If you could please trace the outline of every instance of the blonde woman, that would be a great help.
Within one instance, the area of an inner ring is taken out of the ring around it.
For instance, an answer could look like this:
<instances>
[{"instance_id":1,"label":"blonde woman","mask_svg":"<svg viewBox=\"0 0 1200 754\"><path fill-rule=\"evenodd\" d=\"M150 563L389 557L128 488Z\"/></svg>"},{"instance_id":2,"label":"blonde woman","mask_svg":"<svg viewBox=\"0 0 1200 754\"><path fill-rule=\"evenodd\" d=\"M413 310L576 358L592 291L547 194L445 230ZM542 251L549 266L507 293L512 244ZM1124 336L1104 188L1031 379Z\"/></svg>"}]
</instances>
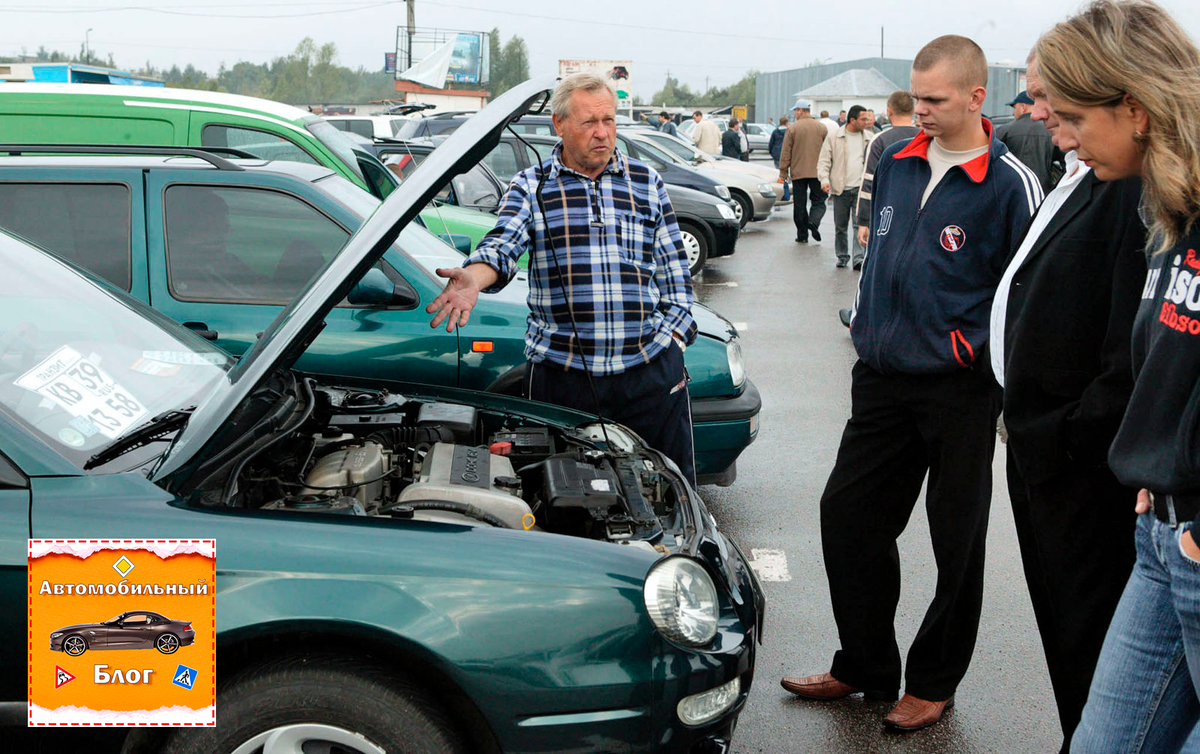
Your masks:
<instances>
[{"instance_id":1,"label":"blonde woman","mask_svg":"<svg viewBox=\"0 0 1200 754\"><path fill-rule=\"evenodd\" d=\"M1110 466L1124 484L1138 489L1137 562L1107 634L1081 722L1072 741L1072 752L1200 751L1200 551L1193 533L1200 521L1200 250L1200 51L1164 9L1143 0L1101 0L1044 35L1035 47L1049 103L1060 119L1060 133L1078 142L1077 154L1103 181L1141 175L1144 186L1144 212L1150 228L1149 270L1133 332L1134 391L1109 456Z\"/></svg>"}]
</instances>

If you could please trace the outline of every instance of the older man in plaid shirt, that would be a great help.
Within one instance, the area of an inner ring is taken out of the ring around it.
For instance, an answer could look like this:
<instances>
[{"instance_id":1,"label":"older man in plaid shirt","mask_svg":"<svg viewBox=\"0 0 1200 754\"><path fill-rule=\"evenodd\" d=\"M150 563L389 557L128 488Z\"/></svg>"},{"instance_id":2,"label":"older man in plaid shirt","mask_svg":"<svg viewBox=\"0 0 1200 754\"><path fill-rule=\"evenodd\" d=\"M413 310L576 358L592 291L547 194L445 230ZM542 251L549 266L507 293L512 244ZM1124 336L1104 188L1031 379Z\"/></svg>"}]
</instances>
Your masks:
<instances>
[{"instance_id":1,"label":"older man in plaid shirt","mask_svg":"<svg viewBox=\"0 0 1200 754\"><path fill-rule=\"evenodd\" d=\"M562 139L550 159L515 176L500 209L498 221L460 268L436 270L448 280L445 290L427 307L434 328L446 320L448 332L466 325L479 293L501 290L518 271L517 259L531 247L529 309L525 354L529 362L529 396L534 399L603 415L626 425L673 460L694 484L691 416L682 351L695 339L690 274L673 210L660 176L651 168L616 151L615 96L602 77L578 73L561 81L551 100L554 124ZM593 376L595 400L588 385L588 372Z\"/></svg>"}]
</instances>

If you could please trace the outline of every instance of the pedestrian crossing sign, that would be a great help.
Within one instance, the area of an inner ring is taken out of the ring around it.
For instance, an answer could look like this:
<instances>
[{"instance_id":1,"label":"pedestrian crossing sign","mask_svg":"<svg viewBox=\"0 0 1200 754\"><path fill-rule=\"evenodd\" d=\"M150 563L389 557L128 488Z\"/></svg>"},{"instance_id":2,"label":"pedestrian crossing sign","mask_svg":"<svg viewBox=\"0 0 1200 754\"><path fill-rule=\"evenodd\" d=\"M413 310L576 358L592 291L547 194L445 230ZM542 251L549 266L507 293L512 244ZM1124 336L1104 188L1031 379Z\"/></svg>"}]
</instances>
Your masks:
<instances>
[{"instance_id":1,"label":"pedestrian crossing sign","mask_svg":"<svg viewBox=\"0 0 1200 754\"><path fill-rule=\"evenodd\" d=\"M197 674L196 670L180 664L175 672L173 684L191 690L195 682Z\"/></svg>"}]
</instances>

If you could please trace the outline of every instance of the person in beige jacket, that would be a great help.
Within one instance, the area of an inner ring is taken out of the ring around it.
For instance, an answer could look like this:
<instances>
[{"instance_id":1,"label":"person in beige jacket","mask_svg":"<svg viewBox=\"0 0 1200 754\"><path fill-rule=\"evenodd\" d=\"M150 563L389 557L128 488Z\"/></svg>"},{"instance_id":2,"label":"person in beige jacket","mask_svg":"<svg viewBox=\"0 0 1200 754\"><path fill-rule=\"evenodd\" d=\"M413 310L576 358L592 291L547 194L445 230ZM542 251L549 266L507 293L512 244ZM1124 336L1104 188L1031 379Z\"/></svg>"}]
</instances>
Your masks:
<instances>
[{"instance_id":1,"label":"person in beige jacket","mask_svg":"<svg viewBox=\"0 0 1200 754\"><path fill-rule=\"evenodd\" d=\"M779 182L786 182L791 177L793 196L793 217L797 233L795 241L807 244L810 233L816 241L820 242L819 224L825 213L827 192L823 191L817 176L817 162L822 144L827 134L825 127L810 115L811 101L799 98L794 105L795 120L785 131L779 162ZM806 205L806 195L809 201Z\"/></svg>"},{"instance_id":2,"label":"person in beige jacket","mask_svg":"<svg viewBox=\"0 0 1200 754\"><path fill-rule=\"evenodd\" d=\"M696 126L692 133L692 138L697 148L709 154L721 154L721 131L713 121L704 119L702 113L696 110L693 115Z\"/></svg>"},{"instance_id":3,"label":"person in beige jacket","mask_svg":"<svg viewBox=\"0 0 1200 754\"><path fill-rule=\"evenodd\" d=\"M821 147L818 160L817 171L822 190L833 195L837 267L844 268L851 260L847 239L848 227L854 228L853 239L853 270L861 270L866 249L858 241L856 210L867 154L875 135L871 129L873 124L868 111L856 104L850 108L845 125L828 135Z\"/></svg>"}]
</instances>

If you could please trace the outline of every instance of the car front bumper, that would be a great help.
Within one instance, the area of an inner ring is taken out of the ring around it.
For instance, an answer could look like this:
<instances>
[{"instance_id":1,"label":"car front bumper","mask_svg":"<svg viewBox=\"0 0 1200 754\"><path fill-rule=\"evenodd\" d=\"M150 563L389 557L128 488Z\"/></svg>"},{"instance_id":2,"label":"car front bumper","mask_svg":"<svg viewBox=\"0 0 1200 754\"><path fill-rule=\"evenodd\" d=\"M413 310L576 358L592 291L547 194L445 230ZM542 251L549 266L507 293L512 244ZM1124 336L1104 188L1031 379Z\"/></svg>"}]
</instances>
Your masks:
<instances>
[{"instance_id":1,"label":"car front bumper","mask_svg":"<svg viewBox=\"0 0 1200 754\"><path fill-rule=\"evenodd\" d=\"M735 474L729 474L741 452L755 440L759 429L759 415L762 403L760 394L753 382L747 378L739 395L726 398L699 398L692 401L692 415L694 447L698 484L730 484Z\"/></svg>"},{"instance_id":2,"label":"car front bumper","mask_svg":"<svg viewBox=\"0 0 1200 754\"><path fill-rule=\"evenodd\" d=\"M781 194L778 192L769 197L764 196L756 191L751 194L754 211L753 214L753 220L757 221L766 219L771 216L773 208Z\"/></svg>"},{"instance_id":3,"label":"car front bumper","mask_svg":"<svg viewBox=\"0 0 1200 754\"><path fill-rule=\"evenodd\" d=\"M714 236L714 244L708 256L713 257L720 257L732 255L735 251L736 243L740 233L740 227L736 220L722 220L708 220Z\"/></svg>"}]
</instances>

